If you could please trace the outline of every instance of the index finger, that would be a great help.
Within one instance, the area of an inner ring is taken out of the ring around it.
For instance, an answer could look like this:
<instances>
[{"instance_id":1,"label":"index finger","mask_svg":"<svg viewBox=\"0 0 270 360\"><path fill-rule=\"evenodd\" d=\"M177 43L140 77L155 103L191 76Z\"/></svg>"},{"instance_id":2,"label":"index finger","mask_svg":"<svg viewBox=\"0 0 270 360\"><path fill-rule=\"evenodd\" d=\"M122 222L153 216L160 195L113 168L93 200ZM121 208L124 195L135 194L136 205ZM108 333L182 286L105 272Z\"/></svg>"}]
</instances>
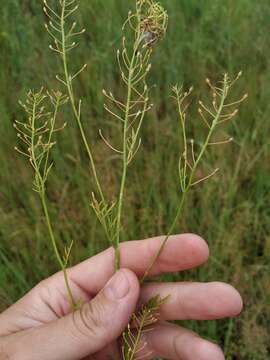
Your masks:
<instances>
[{"instance_id":1,"label":"index finger","mask_svg":"<svg viewBox=\"0 0 270 360\"><path fill-rule=\"evenodd\" d=\"M209 253L208 244L200 237L193 234L183 234L179 235L174 235L170 236L161 254L151 270L150 275L155 275L163 273L180 271L196 267L202 264L208 259ZM101 253L79 264L69 270L70 279L85 291L95 294L103 288L106 283L112 276L114 272L114 252L113 248L109 248ZM121 268L127 268L134 272L138 277L142 277L157 253L161 245L165 238L165 235L144 240L123 242L120 246L121 262Z\"/></svg>"}]
</instances>

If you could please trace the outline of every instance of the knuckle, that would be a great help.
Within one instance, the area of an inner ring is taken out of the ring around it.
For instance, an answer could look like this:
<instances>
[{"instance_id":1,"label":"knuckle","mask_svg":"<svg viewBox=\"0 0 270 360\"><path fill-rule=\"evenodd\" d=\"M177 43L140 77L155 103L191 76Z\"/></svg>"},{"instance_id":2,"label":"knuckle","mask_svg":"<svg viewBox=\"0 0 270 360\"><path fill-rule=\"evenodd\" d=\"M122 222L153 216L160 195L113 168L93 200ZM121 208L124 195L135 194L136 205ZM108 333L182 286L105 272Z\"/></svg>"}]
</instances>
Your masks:
<instances>
[{"instance_id":1,"label":"knuckle","mask_svg":"<svg viewBox=\"0 0 270 360\"><path fill-rule=\"evenodd\" d=\"M100 334L105 328L104 319L107 319L103 316L105 312L104 306L102 301L92 301L83 305L80 310L74 313L72 317L75 330L77 332L81 335L88 337L90 336L94 338L100 335Z\"/></svg>"},{"instance_id":2,"label":"knuckle","mask_svg":"<svg viewBox=\"0 0 270 360\"><path fill-rule=\"evenodd\" d=\"M48 298L48 294L49 290L47 281L45 280L43 280L37 284L27 295L32 304L38 304L42 298Z\"/></svg>"}]
</instances>

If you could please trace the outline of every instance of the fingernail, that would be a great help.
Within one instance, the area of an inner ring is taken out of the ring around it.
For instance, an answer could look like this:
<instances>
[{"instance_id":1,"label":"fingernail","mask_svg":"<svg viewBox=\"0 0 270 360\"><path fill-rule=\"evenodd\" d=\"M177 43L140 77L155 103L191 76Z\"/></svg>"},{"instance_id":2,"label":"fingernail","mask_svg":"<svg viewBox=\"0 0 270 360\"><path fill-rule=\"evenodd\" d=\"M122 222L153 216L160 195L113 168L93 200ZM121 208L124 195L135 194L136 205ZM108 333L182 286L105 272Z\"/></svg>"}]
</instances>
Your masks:
<instances>
[{"instance_id":1,"label":"fingernail","mask_svg":"<svg viewBox=\"0 0 270 360\"><path fill-rule=\"evenodd\" d=\"M128 280L124 272L120 270L112 277L106 285L104 289L104 292L106 296L113 300L118 300L126 296L129 291L130 285Z\"/></svg>"}]
</instances>

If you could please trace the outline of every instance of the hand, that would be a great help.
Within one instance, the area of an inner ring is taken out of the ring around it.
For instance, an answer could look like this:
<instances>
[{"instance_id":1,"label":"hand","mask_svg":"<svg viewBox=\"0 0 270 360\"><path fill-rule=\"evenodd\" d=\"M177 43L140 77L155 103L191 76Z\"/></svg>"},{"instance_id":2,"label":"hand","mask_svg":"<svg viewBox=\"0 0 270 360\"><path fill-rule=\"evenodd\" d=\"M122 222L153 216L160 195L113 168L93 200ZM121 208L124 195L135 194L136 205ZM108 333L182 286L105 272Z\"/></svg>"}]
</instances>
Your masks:
<instances>
[{"instance_id":1,"label":"hand","mask_svg":"<svg viewBox=\"0 0 270 360\"><path fill-rule=\"evenodd\" d=\"M199 320L216 319L239 314L242 308L242 301L238 292L229 285L221 283L149 283L140 289L137 277L141 277L159 248L163 237L159 237L140 241L133 241L121 244L121 253L122 269L114 275L114 253L111 248L68 270L71 289L76 299L83 299L84 305L77 311L69 314L69 304L62 273L58 273L43 281L19 301L5 311L0 316L0 359L19 360L47 360L120 359L120 350L116 340L121 335L138 303L143 303L157 293L164 297L170 294L169 300L160 308L160 320L151 331L145 333L143 338L144 346L139 356L146 359L157 357L186 360L223 360L224 356L218 346L201 338L193 332L165 322L169 320L195 319ZM151 275L188 269L195 267L205 262L208 257L208 245L197 235L185 234L170 237L161 255L152 270Z\"/></svg>"}]
</instances>

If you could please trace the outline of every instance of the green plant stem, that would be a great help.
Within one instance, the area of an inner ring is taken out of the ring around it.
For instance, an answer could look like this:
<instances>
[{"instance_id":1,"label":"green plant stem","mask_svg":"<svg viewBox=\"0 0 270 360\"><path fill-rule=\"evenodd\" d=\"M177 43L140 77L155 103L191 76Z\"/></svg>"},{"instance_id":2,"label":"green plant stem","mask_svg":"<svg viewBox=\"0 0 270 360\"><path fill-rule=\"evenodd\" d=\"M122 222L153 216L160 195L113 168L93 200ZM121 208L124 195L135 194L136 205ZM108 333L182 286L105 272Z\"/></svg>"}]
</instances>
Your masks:
<instances>
[{"instance_id":1,"label":"green plant stem","mask_svg":"<svg viewBox=\"0 0 270 360\"><path fill-rule=\"evenodd\" d=\"M58 249L55 238L50 218L46 201L45 188L45 183L39 168L35 154L35 140L34 131L32 131L31 140L31 149L33 165L35 170L35 175L37 178L38 190L40 196L43 209L49 234L53 249L58 262L63 272L65 284L67 291L70 304L72 310L76 309L76 304L71 291L68 279L66 267L63 262ZM34 104L32 114L32 123L31 125L33 130L35 129L36 113L36 104Z\"/></svg>"},{"instance_id":2,"label":"green plant stem","mask_svg":"<svg viewBox=\"0 0 270 360\"><path fill-rule=\"evenodd\" d=\"M188 153L187 146L187 140L185 124L185 116L181 110L181 104L179 98L178 101L178 111L180 115L181 128L183 136L184 148L184 155L185 163L184 165L183 184L181 184L182 189L183 193L185 191L186 183L186 182L187 162L187 160L186 162L188 156L187 151ZM181 156L180 159L181 161Z\"/></svg>"},{"instance_id":3,"label":"green plant stem","mask_svg":"<svg viewBox=\"0 0 270 360\"><path fill-rule=\"evenodd\" d=\"M213 121L207 137L198 156L190 174L189 181L187 187L187 191L189 190L192 185L193 180L195 173L202 158L209 144L211 138L220 118L221 113L224 105L225 100L227 96L227 86L225 83L224 88L224 89L219 107L216 115Z\"/></svg>"},{"instance_id":4,"label":"green plant stem","mask_svg":"<svg viewBox=\"0 0 270 360\"><path fill-rule=\"evenodd\" d=\"M162 243L146 271L145 272L141 280L140 279L141 285L149 275L154 265L158 259L162 252L169 238L172 234L175 228L184 206L187 194L192 186L193 179L199 164L209 144L211 138L220 118L220 117L224 104L227 94L227 85L225 84L219 108L215 117L213 120L212 124L205 141L197 158L189 176L189 180L187 185L183 191L180 203L176 213L175 217L169 230ZM186 145L186 139L184 134L184 140ZM182 115L181 118L182 121ZM181 111L180 114L181 116ZM185 130L184 133L185 135Z\"/></svg>"},{"instance_id":5,"label":"green plant stem","mask_svg":"<svg viewBox=\"0 0 270 360\"><path fill-rule=\"evenodd\" d=\"M139 44L139 36L135 41L134 47L129 69L128 82L127 86L128 90L126 103L124 123L123 136L123 152L122 159L123 163L122 175L119 196L118 200L117 223L116 231L115 252L115 270L118 270L120 267L120 251L119 247L120 243L121 221L123 202L124 191L126 182L127 170L128 165L127 152L127 132L129 116L131 102L132 86L132 78L134 74L134 67L133 69L135 59Z\"/></svg>"},{"instance_id":6,"label":"green plant stem","mask_svg":"<svg viewBox=\"0 0 270 360\"><path fill-rule=\"evenodd\" d=\"M63 262L58 249L53 231L49 214L46 201L45 193L43 190L40 194L43 209L45 216L47 226L54 252L58 262L63 272L65 285L67 290L70 305L72 310L76 310L76 303L71 290L69 283L69 281L66 267Z\"/></svg>"},{"instance_id":7,"label":"green plant stem","mask_svg":"<svg viewBox=\"0 0 270 360\"><path fill-rule=\"evenodd\" d=\"M55 105L54 113L53 114L52 123L50 128L51 128L49 135L48 142L50 145L52 137L53 133L53 129L55 128L55 124L58 111L59 107L59 103L60 101L58 98L57 101ZM45 163L44 168L43 177L46 178L47 174L48 165L49 157L49 150L46 155Z\"/></svg>"},{"instance_id":8,"label":"green plant stem","mask_svg":"<svg viewBox=\"0 0 270 360\"><path fill-rule=\"evenodd\" d=\"M133 345L132 350L128 356L128 360L133 360L135 358L136 354L136 353L138 349L142 334L143 330L145 326L145 321L147 317L147 314L144 314L143 317L140 322L138 329L136 330L137 332L135 341Z\"/></svg>"},{"instance_id":9,"label":"green plant stem","mask_svg":"<svg viewBox=\"0 0 270 360\"><path fill-rule=\"evenodd\" d=\"M62 52L62 59L65 77L66 86L68 91L68 93L70 100L72 109L79 128L80 133L87 153L90 161L90 164L94 177L97 188L102 201L105 201L105 199L101 186L97 173L95 164L91 149L86 138L85 132L81 120L81 115L79 110L77 110L75 103L75 99L72 84L72 80L68 68L67 56L66 45L65 20L66 0L63 0L62 6L61 17L61 36L62 44L61 42Z\"/></svg>"},{"instance_id":10,"label":"green plant stem","mask_svg":"<svg viewBox=\"0 0 270 360\"><path fill-rule=\"evenodd\" d=\"M161 245L158 250L148 267L140 281L141 284L143 284L146 279L149 275L151 271L157 260L161 254L169 238L172 234L175 228L179 218L182 212L184 205L186 197L187 192L183 192L181 199L180 204L178 208L174 219L167 234L166 235L164 240L162 241Z\"/></svg>"}]
</instances>

